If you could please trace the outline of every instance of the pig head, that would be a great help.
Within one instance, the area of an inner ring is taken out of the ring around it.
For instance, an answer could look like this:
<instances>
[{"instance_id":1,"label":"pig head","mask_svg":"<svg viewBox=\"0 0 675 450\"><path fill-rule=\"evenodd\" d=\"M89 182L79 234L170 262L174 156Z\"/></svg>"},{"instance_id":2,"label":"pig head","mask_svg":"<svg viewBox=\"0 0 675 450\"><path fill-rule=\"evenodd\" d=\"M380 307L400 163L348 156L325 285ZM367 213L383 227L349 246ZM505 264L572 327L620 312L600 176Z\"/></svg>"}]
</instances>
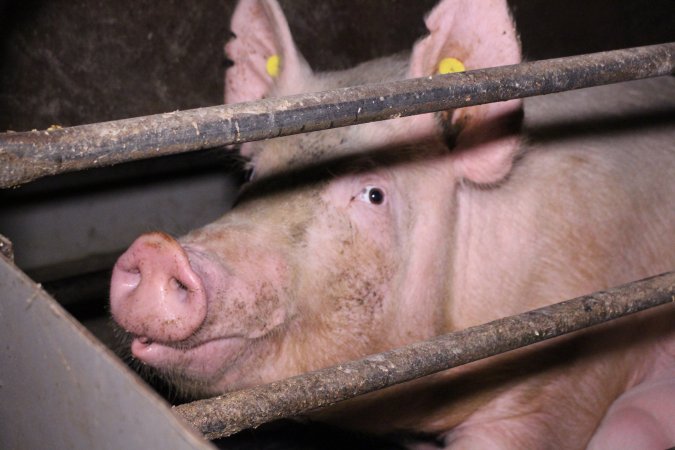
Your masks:
<instances>
[{"instance_id":1,"label":"pig head","mask_svg":"<svg viewBox=\"0 0 675 450\"><path fill-rule=\"evenodd\" d=\"M234 209L217 221L177 239L160 232L141 236L115 264L111 287L111 315L132 338L131 351L135 359L155 368L180 389L195 395L209 395L268 382L406 344L674 268L675 202L675 175L673 133L648 137L642 147L624 138L607 137L602 146L591 142L587 132L578 140L548 141L521 134L523 102L518 100L244 144L241 150L253 170ZM572 373L557 367L506 380L523 361L490 369L492 384L460 383L463 376L473 380L487 373L480 364L448 378L467 391L449 394L446 375L421 381L395 407L351 415L362 423L377 416L380 432L389 426L440 433L456 427L446 440L464 448L489 448L504 435L519 435L512 448L538 448L542 438L553 438L550 429L571 418L576 434L570 448L585 445L615 397L650 378L661 380L674 370L675 341L672 309L643 330L660 344L620 332L604 340L626 342L626 351L597 354L598 345L590 344L572 358ZM231 22L234 37L225 48L234 65L226 73L226 101L233 103L374 82L436 75L449 59L468 70L520 62L520 46L504 0L443 0L425 19L430 34L416 43L411 53L368 62L344 71L314 74L296 48L280 6L273 0L240 0ZM595 100L584 100L570 108L527 103L525 127L551 128L543 118L557 107L568 119L595 109ZM618 114L638 110L630 101L673 103L662 92L675 92L671 79L665 89L655 85L650 94L619 95L600 89ZM564 393L587 385L591 400ZM518 423L518 432L490 425L498 419L507 424ZM571 414L559 405L569 403L586 414ZM559 427L559 443L570 437L569 428ZM475 427L495 439L484 443ZM426 382L435 386L422 394L418 387ZM633 355L638 365L625 364ZM410 417L398 422L394 415Z\"/></svg>"},{"instance_id":2,"label":"pig head","mask_svg":"<svg viewBox=\"0 0 675 450\"><path fill-rule=\"evenodd\" d=\"M455 206L451 200L458 179L482 184L499 182L509 170L516 148L521 101L451 111L445 124L439 116L428 115L243 145L242 153L250 159L254 173L237 206L222 219L177 240L158 232L140 237L117 262L112 278L111 308L114 319L133 336L132 353L137 358L202 393L215 393L270 381L437 335L451 327L443 300L449 298L450 235ZM235 38L225 48L235 64L227 72L226 97L228 103L328 89L339 86L436 74L440 60L450 54L470 69L519 62L520 55L514 29L505 6L497 2L447 2L438 6L427 19L432 34L418 43L410 56L382 59L344 72L314 74L294 46L285 17L276 1L241 1L231 21ZM274 178L294 179L295 184L264 195L255 195L264 186L274 185ZM478 30L456 11L478 17L492 9L493 17ZM279 56L281 70L272 76L266 69L269 57ZM456 143L451 155L444 138L450 138Z\"/></svg>"}]
</instances>

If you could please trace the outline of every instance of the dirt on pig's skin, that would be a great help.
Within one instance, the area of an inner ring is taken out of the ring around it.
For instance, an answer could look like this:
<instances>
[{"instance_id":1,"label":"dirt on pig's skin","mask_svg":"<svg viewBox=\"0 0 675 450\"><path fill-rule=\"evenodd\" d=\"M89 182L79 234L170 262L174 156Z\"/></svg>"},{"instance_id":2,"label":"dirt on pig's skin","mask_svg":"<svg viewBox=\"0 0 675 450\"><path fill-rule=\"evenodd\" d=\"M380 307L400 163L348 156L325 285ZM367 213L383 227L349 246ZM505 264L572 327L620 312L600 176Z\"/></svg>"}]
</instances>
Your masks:
<instances>
[{"instance_id":1,"label":"dirt on pig's skin","mask_svg":"<svg viewBox=\"0 0 675 450\"><path fill-rule=\"evenodd\" d=\"M675 79L669 77L527 100L518 100L245 144L241 150L255 170L237 205L221 219L176 240L155 232L140 237L117 263L111 285L111 311L116 321L131 334L131 354L189 393L210 395L276 380L674 269L675 245ZM472 364L354 400L315 415L322 420L381 433L404 431L437 434L447 448L605 448L628 441L637 449L675 446L675 403L662 400L675 397L675 310L672 305L571 336ZM235 37L225 48L235 65L227 71L226 101L237 102L376 81L433 75L444 57L460 58L467 69L518 63L521 51L505 1L442 0L425 20L431 33L406 54L373 61L343 72L314 74L297 52L281 9L273 0L241 0L231 22ZM266 61L275 54L281 61L279 74L266 72Z\"/></svg>"}]
</instances>

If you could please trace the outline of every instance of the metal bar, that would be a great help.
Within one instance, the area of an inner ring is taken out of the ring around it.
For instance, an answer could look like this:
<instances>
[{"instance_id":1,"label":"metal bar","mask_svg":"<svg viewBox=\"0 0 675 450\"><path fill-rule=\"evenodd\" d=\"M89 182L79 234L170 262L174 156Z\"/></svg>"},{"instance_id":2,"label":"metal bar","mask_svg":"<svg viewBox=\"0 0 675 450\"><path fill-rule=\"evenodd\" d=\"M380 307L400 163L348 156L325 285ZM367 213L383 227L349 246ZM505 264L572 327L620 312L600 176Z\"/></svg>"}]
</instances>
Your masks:
<instances>
[{"instance_id":1,"label":"metal bar","mask_svg":"<svg viewBox=\"0 0 675 450\"><path fill-rule=\"evenodd\" d=\"M283 98L274 98L253 102L211 107L59 129L27 132L9 132L0 134L0 188L12 187L43 176L146 158L275 137L481 104L675 73L675 43L664 44L527 63L438 76L347 88Z\"/></svg>"},{"instance_id":2,"label":"metal bar","mask_svg":"<svg viewBox=\"0 0 675 450\"><path fill-rule=\"evenodd\" d=\"M534 310L442 336L426 341L269 384L235 392L213 398L176 406L175 411L210 439L221 437L280 418L293 416L360 395L455 367L598 324L656 306L675 302L675 271Z\"/></svg>"}]
</instances>

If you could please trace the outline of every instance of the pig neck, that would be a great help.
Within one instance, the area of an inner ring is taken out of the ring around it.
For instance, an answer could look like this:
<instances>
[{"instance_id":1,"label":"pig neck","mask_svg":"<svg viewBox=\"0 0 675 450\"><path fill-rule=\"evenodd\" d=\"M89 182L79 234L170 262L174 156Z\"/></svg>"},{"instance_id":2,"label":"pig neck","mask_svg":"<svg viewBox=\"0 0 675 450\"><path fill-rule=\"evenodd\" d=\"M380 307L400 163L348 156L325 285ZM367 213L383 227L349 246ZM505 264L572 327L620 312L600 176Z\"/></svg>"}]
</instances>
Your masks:
<instances>
[{"instance_id":1,"label":"pig neck","mask_svg":"<svg viewBox=\"0 0 675 450\"><path fill-rule=\"evenodd\" d=\"M519 184L517 179L508 179L502 186L485 189L461 182L456 190L456 219L454 235L455 251L450 285L451 295L447 307L446 317L450 318L450 329L461 329L521 312L549 303L551 299L542 299L541 291L534 286L539 278L544 276L538 268L542 257L542 249L537 245L531 245L539 239L539 233L531 229L528 219L534 213L528 205L521 204L519 188L511 184ZM521 169L516 167L514 177L520 176Z\"/></svg>"},{"instance_id":2,"label":"pig neck","mask_svg":"<svg viewBox=\"0 0 675 450\"><path fill-rule=\"evenodd\" d=\"M485 189L460 182L455 193L456 207L453 243L454 251L451 273L451 293L447 306L451 329L463 328L671 270L675 261L670 246L662 244L664 236L671 236L675 210L672 185L661 181L673 179L672 149L652 145L641 149L614 136L602 147L582 136L560 143L531 143L523 150L510 175L499 186ZM630 168L631 176L625 177L626 168ZM634 214L632 208L639 208L640 214Z\"/></svg>"},{"instance_id":3,"label":"pig neck","mask_svg":"<svg viewBox=\"0 0 675 450\"><path fill-rule=\"evenodd\" d=\"M669 270L675 265L672 249L672 224L675 220L675 194L672 183L662 181L675 179L671 148L658 143L672 142L672 134L657 127L648 128L646 145L612 132L596 136L585 131L595 114L608 120L627 111L637 114L636 100L652 105L669 99L660 85L650 95L625 96L625 87L595 88L604 99L573 93L526 101L526 129L536 130L536 118L542 121L540 132L551 128L546 122L572 124L583 132L560 139L540 139L535 132L528 134L527 145L508 178L494 188L482 188L459 181L446 188L445 194L433 193L427 197L450 198L453 205L446 228L430 238L450 249L443 331L460 329ZM491 437L503 444L503 436L545 437L551 448L583 448L613 399L646 378L662 375L672 376L675 335L672 310L658 310L454 369L340 404L349 413L337 414L339 423L385 433L394 429L440 433L449 430L448 441L467 442L465 436ZM541 448L535 441L515 442L515 448ZM439 214L440 208L424 204L427 215ZM428 252L421 260L433 260L437 252ZM467 444L458 448L476 448L480 446ZM655 338L661 341L654 351Z\"/></svg>"},{"instance_id":4,"label":"pig neck","mask_svg":"<svg viewBox=\"0 0 675 450\"><path fill-rule=\"evenodd\" d=\"M669 270L675 261L654 236L667 236L672 228L674 205L660 213L637 215L625 206L628 199L646 210L656 204L650 192L666 192L656 179L670 179L672 172L668 163L672 157L657 149L650 150L650 158L640 157L635 148L613 145L611 154L580 142L528 148L508 178L498 187L485 190L460 182L456 192L455 251L452 270L451 295L447 305L450 329L461 329ZM643 314L628 326L626 321L608 325L502 356L460 368L438 376L465 393L449 395L456 399L451 409L440 407L423 426L430 431L461 425L451 435L483 433L496 436L511 431L508 427L525 426L531 436L550 434L552 441L578 448L583 447L612 400L642 380L660 371L659 364L673 368L672 352L675 333L672 329L673 315L650 311ZM473 374L493 381L476 389L467 378ZM634 174L652 174L641 180L637 175L628 180L616 168L631 167ZM557 415L570 428L545 431ZM654 350L648 339L660 339L666 351ZM576 410L577 422L569 422L569 413ZM535 353L541 346L547 346L547 354ZM579 439L570 445L571 436ZM524 440L520 448L529 448Z\"/></svg>"},{"instance_id":5,"label":"pig neck","mask_svg":"<svg viewBox=\"0 0 675 450\"><path fill-rule=\"evenodd\" d=\"M566 214L563 206L577 201L570 190L553 192L545 176L539 175L550 168L539 160L541 156L535 151L525 155L516 165L510 175L499 186L486 188L460 182L456 192L455 254L453 264L451 287L452 292L446 316L452 318L451 329L461 329L522 312L590 292L595 289L599 281L590 276L585 279L575 276L569 277L564 269L579 261L576 253L583 242L563 242L557 231L579 220ZM575 180L563 181L565 170L551 176L558 177L557 186L571 186ZM560 154L562 165L566 158ZM587 267L580 267L579 271L586 271Z\"/></svg>"}]
</instances>

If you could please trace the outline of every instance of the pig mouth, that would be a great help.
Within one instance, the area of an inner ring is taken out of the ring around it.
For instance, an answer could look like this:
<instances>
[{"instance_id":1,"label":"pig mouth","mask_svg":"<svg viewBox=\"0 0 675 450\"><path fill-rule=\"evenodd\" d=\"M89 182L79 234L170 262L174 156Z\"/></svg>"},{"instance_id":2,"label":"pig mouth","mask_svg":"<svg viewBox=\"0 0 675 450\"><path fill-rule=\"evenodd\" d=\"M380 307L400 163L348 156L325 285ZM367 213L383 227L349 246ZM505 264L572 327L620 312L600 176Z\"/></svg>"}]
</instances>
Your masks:
<instances>
[{"instance_id":1,"label":"pig mouth","mask_svg":"<svg viewBox=\"0 0 675 450\"><path fill-rule=\"evenodd\" d=\"M144 337L134 337L131 344L131 353L136 359L161 371L168 371L175 372L179 367L182 376L201 379L220 374L224 368L229 367L244 354L247 339L240 336L227 336L208 340L198 343L187 348L183 348L175 343L170 344L154 341Z\"/></svg>"}]
</instances>

